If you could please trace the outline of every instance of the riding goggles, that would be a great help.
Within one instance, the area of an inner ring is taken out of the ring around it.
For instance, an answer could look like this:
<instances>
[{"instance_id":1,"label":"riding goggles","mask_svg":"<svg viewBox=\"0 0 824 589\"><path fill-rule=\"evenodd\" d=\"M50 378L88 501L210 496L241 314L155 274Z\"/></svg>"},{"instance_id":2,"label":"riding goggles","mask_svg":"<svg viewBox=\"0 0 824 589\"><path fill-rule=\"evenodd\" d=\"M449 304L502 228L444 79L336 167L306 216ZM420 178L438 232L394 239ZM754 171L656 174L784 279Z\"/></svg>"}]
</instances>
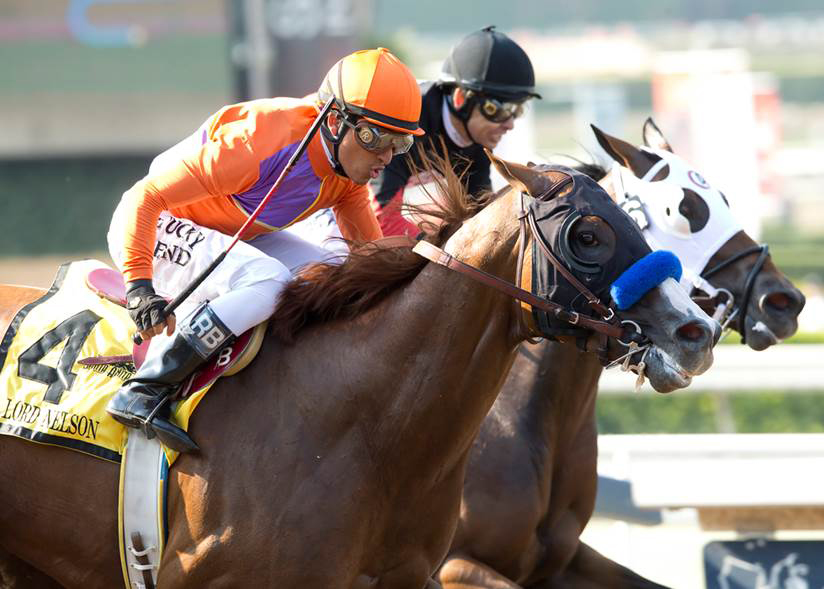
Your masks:
<instances>
[{"instance_id":1,"label":"riding goggles","mask_svg":"<svg viewBox=\"0 0 824 589\"><path fill-rule=\"evenodd\" d=\"M363 120L353 123L345 118L342 119L345 124L354 130L356 139L361 146L368 151L376 153L380 153L391 147L394 156L408 152L414 143L414 139L413 135L392 132Z\"/></svg>"},{"instance_id":2,"label":"riding goggles","mask_svg":"<svg viewBox=\"0 0 824 589\"><path fill-rule=\"evenodd\" d=\"M489 121L497 123L502 123L507 121L512 118L518 118L525 112L525 105L524 101L516 102L506 102L485 96L479 96L478 103L481 114Z\"/></svg>"}]
</instances>

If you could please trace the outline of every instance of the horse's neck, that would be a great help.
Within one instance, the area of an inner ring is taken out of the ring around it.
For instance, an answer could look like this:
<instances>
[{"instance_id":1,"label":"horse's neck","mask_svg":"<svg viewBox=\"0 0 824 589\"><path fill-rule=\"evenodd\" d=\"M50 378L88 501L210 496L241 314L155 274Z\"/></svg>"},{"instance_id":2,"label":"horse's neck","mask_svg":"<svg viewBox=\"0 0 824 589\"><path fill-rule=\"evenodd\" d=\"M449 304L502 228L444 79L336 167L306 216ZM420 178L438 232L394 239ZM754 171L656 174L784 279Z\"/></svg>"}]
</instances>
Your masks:
<instances>
[{"instance_id":1,"label":"horse's neck","mask_svg":"<svg viewBox=\"0 0 824 589\"><path fill-rule=\"evenodd\" d=\"M426 447L439 449L444 458L421 455L427 466L459 461L469 448L507 373L517 344L515 325L515 302L507 296L466 276L430 263L409 286L388 301L380 321L402 330L406 335L381 342L375 353L387 358L398 358L400 363L392 377L392 397L382 390L380 403L389 404L385 412L392 416L403 416L403 428L421 452L420 431L426 431ZM468 221L449 239L444 249L463 262L510 282L514 282L518 250L518 225L514 198L510 195L498 199Z\"/></svg>"},{"instance_id":2,"label":"horse's neck","mask_svg":"<svg viewBox=\"0 0 824 589\"><path fill-rule=\"evenodd\" d=\"M533 446L563 450L561 439L570 438L589 420L594 409L598 379L603 371L594 353L581 353L574 344L545 341L535 345L523 344L513 366L512 373L501 392L493 410L498 418L510 423L519 423L520 435L529 439Z\"/></svg>"},{"instance_id":3,"label":"horse's neck","mask_svg":"<svg viewBox=\"0 0 824 589\"><path fill-rule=\"evenodd\" d=\"M280 404L271 413L295 412L294 420L311 419L319 454L341 444L344 437L350 436L353 422L366 431L372 464L393 468L392 486L418 485L456 472L507 374L516 346L515 302L503 294L452 270L430 262L412 282L360 317L347 321L338 321L305 330L292 347L267 346L259 378L261 388L271 387L271 372L282 375L276 389L290 392L267 397L267 403ZM512 200L495 202L466 222L447 243L446 249L458 259L510 282L514 281L518 238L518 223Z\"/></svg>"}]
</instances>

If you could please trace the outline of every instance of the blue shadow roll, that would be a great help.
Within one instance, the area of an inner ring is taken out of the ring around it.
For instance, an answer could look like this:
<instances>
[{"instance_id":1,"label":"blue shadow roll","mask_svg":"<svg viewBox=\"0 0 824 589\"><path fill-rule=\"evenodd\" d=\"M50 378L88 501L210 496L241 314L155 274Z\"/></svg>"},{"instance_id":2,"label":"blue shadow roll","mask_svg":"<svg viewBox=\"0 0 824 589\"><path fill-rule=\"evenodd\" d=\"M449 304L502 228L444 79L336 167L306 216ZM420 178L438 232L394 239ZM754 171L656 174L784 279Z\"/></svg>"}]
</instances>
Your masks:
<instances>
[{"instance_id":1,"label":"blue shadow roll","mask_svg":"<svg viewBox=\"0 0 824 589\"><path fill-rule=\"evenodd\" d=\"M659 285L668 278L673 278L677 281L681 279L682 269L680 261L672 252L665 250L660 250L649 253L624 271L618 279L614 281L610 289L611 297L619 310L626 310L632 306L651 289Z\"/></svg>"}]
</instances>

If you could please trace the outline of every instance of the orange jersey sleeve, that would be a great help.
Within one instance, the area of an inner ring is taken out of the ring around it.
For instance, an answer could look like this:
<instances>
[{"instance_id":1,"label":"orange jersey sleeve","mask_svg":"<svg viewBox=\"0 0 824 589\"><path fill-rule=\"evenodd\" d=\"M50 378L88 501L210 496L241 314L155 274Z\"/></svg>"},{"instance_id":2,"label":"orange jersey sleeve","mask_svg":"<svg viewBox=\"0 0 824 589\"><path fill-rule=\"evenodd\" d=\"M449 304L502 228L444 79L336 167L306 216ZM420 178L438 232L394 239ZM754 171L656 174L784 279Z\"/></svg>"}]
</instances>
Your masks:
<instances>
[{"instance_id":1,"label":"orange jersey sleeve","mask_svg":"<svg viewBox=\"0 0 824 589\"><path fill-rule=\"evenodd\" d=\"M381 238L383 234L369 199L369 194L366 186L355 185L353 189L345 195L333 209L341 233L344 238L355 241L370 241Z\"/></svg>"},{"instance_id":2,"label":"orange jersey sleeve","mask_svg":"<svg viewBox=\"0 0 824 589\"><path fill-rule=\"evenodd\" d=\"M191 147L180 152L180 156L136 183L123 197L127 212L126 220L125 259L122 270L126 281L151 278L156 226L160 212L190 205L206 199L224 199L229 195L244 191L258 179L259 161L249 140L260 119L247 109L246 104L227 106L211 118L206 127L193 136ZM236 210L232 202L203 207L217 214L223 214L228 206L230 214ZM197 147L198 134L205 134L205 142ZM214 224L221 226L220 220L216 219Z\"/></svg>"},{"instance_id":3,"label":"orange jersey sleeve","mask_svg":"<svg viewBox=\"0 0 824 589\"><path fill-rule=\"evenodd\" d=\"M319 112L313 102L282 98L253 101L225 107L208 120L195 134L156 158L148 175L125 193L121 205L125 207L125 260L121 269L127 281L151 278L157 225L161 211L168 210L174 216L188 219L204 227L232 235L239 229L264 199ZM257 217L241 238L249 239L263 232L282 229L322 208L333 207L342 234L348 239L362 241L381 238L381 229L369 204L367 188L335 174L324 152L321 135L317 134Z\"/></svg>"}]
</instances>

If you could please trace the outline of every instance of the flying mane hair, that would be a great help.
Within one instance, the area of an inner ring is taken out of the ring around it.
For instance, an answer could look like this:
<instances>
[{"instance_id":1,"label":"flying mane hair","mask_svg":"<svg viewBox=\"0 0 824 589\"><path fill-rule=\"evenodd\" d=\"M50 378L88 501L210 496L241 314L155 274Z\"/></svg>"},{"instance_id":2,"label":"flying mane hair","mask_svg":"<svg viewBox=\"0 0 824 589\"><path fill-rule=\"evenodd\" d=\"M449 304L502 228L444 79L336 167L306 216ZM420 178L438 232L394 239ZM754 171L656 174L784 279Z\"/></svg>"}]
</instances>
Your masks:
<instances>
[{"instance_id":1,"label":"flying mane hair","mask_svg":"<svg viewBox=\"0 0 824 589\"><path fill-rule=\"evenodd\" d=\"M308 266L289 282L283 291L270 323L270 330L285 343L292 343L298 331L307 326L339 319L345 320L354 318L375 306L399 287L408 283L419 274L428 261L415 253L408 247L381 247L379 243L349 243L350 252L343 263L315 263ZM429 194L431 202L418 206L405 206L406 209L430 218L435 218L437 222L426 221L422 223L426 240L441 246L463 223L486 205L493 195L487 194L474 198L467 193L462 176L456 174L449 162L445 146L442 141L441 154L426 154L419 148L420 167L407 158L413 173L419 176L424 173L435 181L439 195Z\"/></svg>"},{"instance_id":2,"label":"flying mane hair","mask_svg":"<svg viewBox=\"0 0 824 589\"><path fill-rule=\"evenodd\" d=\"M574 161L572 165L567 164L573 169L586 175L597 182L603 179L609 171L601 165L595 162L586 162L570 156L565 156Z\"/></svg>"}]
</instances>

